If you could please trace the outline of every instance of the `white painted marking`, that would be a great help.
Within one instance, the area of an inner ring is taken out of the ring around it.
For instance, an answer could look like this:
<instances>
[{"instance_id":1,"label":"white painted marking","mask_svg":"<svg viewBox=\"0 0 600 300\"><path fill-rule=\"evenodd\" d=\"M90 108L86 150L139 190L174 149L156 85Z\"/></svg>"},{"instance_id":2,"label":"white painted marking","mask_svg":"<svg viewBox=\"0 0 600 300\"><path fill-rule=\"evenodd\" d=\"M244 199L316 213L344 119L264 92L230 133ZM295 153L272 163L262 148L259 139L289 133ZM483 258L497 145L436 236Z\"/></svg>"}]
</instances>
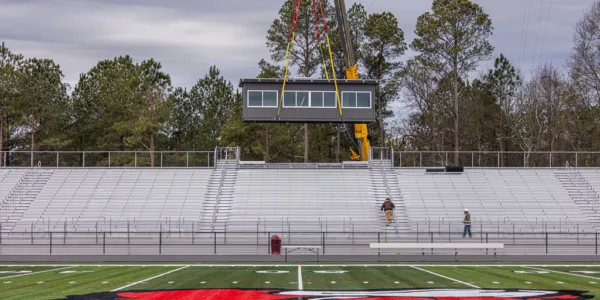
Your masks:
<instances>
[{"instance_id":1,"label":"white painted marking","mask_svg":"<svg viewBox=\"0 0 600 300\"><path fill-rule=\"evenodd\" d=\"M255 273L262 274L282 274L289 273L289 271L282 271L284 270L274 271L267 270L263 271L255 271Z\"/></svg>"},{"instance_id":2,"label":"white painted marking","mask_svg":"<svg viewBox=\"0 0 600 300\"><path fill-rule=\"evenodd\" d=\"M401 282L396 281L393 283L398 284Z\"/></svg>"},{"instance_id":3,"label":"white painted marking","mask_svg":"<svg viewBox=\"0 0 600 300\"><path fill-rule=\"evenodd\" d=\"M76 267L74 266L68 266L70 267L65 267L53 269L43 271L35 272L28 273L24 274L9 276L4 277L0 277L0 279L5 279L18 277L31 275L36 274L61 270Z\"/></svg>"},{"instance_id":4,"label":"white painted marking","mask_svg":"<svg viewBox=\"0 0 600 300\"><path fill-rule=\"evenodd\" d=\"M532 282L527 281L524 283L528 284L532 284Z\"/></svg>"},{"instance_id":5,"label":"white painted marking","mask_svg":"<svg viewBox=\"0 0 600 300\"><path fill-rule=\"evenodd\" d=\"M435 282L430 281L426 282L429 284L433 284Z\"/></svg>"},{"instance_id":6,"label":"white painted marking","mask_svg":"<svg viewBox=\"0 0 600 300\"><path fill-rule=\"evenodd\" d=\"M173 284L175 282L173 281L169 281L168 284Z\"/></svg>"},{"instance_id":7,"label":"white painted marking","mask_svg":"<svg viewBox=\"0 0 600 300\"><path fill-rule=\"evenodd\" d=\"M132 283L116 289L112 290L111 292L119 291L120 290L136 285L140 283L146 282L163 276L179 271L188 267L189 266L185 266L180 268L163 273L156 276L151 277L137 282Z\"/></svg>"},{"instance_id":8,"label":"white painted marking","mask_svg":"<svg viewBox=\"0 0 600 300\"><path fill-rule=\"evenodd\" d=\"M392 266L388 265L387 265L388 268Z\"/></svg>"},{"instance_id":9,"label":"white painted marking","mask_svg":"<svg viewBox=\"0 0 600 300\"><path fill-rule=\"evenodd\" d=\"M43 284L45 282L39 281L41 282L37 282L37 284Z\"/></svg>"},{"instance_id":10,"label":"white painted marking","mask_svg":"<svg viewBox=\"0 0 600 300\"><path fill-rule=\"evenodd\" d=\"M106 282L102 282L102 284L108 284L110 282L104 281Z\"/></svg>"},{"instance_id":11,"label":"white painted marking","mask_svg":"<svg viewBox=\"0 0 600 300\"><path fill-rule=\"evenodd\" d=\"M491 283L496 284L500 284L500 282L494 281Z\"/></svg>"},{"instance_id":12,"label":"white painted marking","mask_svg":"<svg viewBox=\"0 0 600 300\"><path fill-rule=\"evenodd\" d=\"M513 271L514 273L523 274L548 274L551 272L547 271L524 271L521 270L517 271Z\"/></svg>"},{"instance_id":13,"label":"white painted marking","mask_svg":"<svg viewBox=\"0 0 600 300\"><path fill-rule=\"evenodd\" d=\"M558 281L555 283L560 284L564 284L564 282Z\"/></svg>"},{"instance_id":14,"label":"white painted marking","mask_svg":"<svg viewBox=\"0 0 600 300\"><path fill-rule=\"evenodd\" d=\"M73 281L69 282L69 284L75 284L76 282L77 281Z\"/></svg>"},{"instance_id":15,"label":"white painted marking","mask_svg":"<svg viewBox=\"0 0 600 300\"><path fill-rule=\"evenodd\" d=\"M239 282L235 281L234 280L233 284L237 284Z\"/></svg>"},{"instance_id":16,"label":"white painted marking","mask_svg":"<svg viewBox=\"0 0 600 300\"><path fill-rule=\"evenodd\" d=\"M21 274L30 273L33 272L28 270L18 271L14 270L10 270L8 271L0 271L0 274Z\"/></svg>"},{"instance_id":17,"label":"white painted marking","mask_svg":"<svg viewBox=\"0 0 600 300\"><path fill-rule=\"evenodd\" d=\"M599 277L588 276L579 274L575 274L566 272L551 270L538 268L530 267L525 267L527 268L550 272L555 273L568 275L580 277L594 279L600 279Z\"/></svg>"},{"instance_id":18,"label":"white painted marking","mask_svg":"<svg viewBox=\"0 0 600 300\"><path fill-rule=\"evenodd\" d=\"M412 268L437 276L443 278L457 282L474 288L480 289L481 288L477 286L469 283L457 280L440 274L423 269L415 266L412 266Z\"/></svg>"},{"instance_id":19,"label":"white painted marking","mask_svg":"<svg viewBox=\"0 0 600 300\"><path fill-rule=\"evenodd\" d=\"M13 282L11 281L6 281L8 282L4 282L4 284L9 284Z\"/></svg>"},{"instance_id":20,"label":"white painted marking","mask_svg":"<svg viewBox=\"0 0 600 300\"><path fill-rule=\"evenodd\" d=\"M301 264L298 264L298 290L303 290L303 282L302 277Z\"/></svg>"},{"instance_id":21,"label":"white painted marking","mask_svg":"<svg viewBox=\"0 0 600 300\"><path fill-rule=\"evenodd\" d=\"M596 282L590 282L590 284L594 284L594 285L598 283Z\"/></svg>"},{"instance_id":22,"label":"white painted marking","mask_svg":"<svg viewBox=\"0 0 600 300\"><path fill-rule=\"evenodd\" d=\"M207 284L206 283L205 281L203 281L199 283L203 284Z\"/></svg>"},{"instance_id":23,"label":"white painted marking","mask_svg":"<svg viewBox=\"0 0 600 300\"><path fill-rule=\"evenodd\" d=\"M332 285L333 284L337 283L335 281L331 281Z\"/></svg>"},{"instance_id":24,"label":"white painted marking","mask_svg":"<svg viewBox=\"0 0 600 300\"><path fill-rule=\"evenodd\" d=\"M270 281L267 281L264 283L269 284L270 284Z\"/></svg>"},{"instance_id":25,"label":"white painted marking","mask_svg":"<svg viewBox=\"0 0 600 300\"><path fill-rule=\"evenodd\" d=\"M570 271L571 273L575 273L590 274L600 274L600 271Z\"/></svg>"},{"instance_id":26,"label":"white painted marking","mask_svg":"<svg viewBox=\"0 0 600 300\"><path fill-rule=\"evenodd\" d=\"M368 281L365 281L362 283L367 284L368 284Z\"/></svg>"},{"instance_id":27,"label":"white painted marking","mask_svg":"<svg viewBox=\"0 0 600 300\"><path fill-rule=\"evenodd\" d=\"M313 273L322 274L341 274L348 273L348 271L338 270L340 271L332 271L325 270L321 271L313 271Z\"/></svg>"}]
</instances>

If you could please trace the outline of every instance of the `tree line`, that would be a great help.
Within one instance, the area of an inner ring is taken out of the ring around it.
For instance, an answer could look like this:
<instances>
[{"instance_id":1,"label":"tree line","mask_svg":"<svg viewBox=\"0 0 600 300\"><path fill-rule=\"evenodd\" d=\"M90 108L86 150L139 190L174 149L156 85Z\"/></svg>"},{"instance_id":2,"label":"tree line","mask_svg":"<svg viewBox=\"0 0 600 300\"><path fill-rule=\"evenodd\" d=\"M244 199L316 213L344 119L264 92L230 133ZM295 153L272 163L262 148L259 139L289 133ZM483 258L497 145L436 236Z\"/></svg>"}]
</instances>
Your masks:
<instances>
[{"instance_id":1,"label":"tree line","mask_svg":"<svg viewBox=\"0 0 600 300\"><path fill-rule=\"evenodd\" d=\"M494 29L492 21L479 4L467 0L433 0L431 10L419 16L414 32L417 37L408 45L397 18L391 12L369 13L362 4L354 4L348 10L350 32L360 77L380 80L374 100L377 121L369 125L372 146L392 146L397 150L424 151L516 151L528 153L539 151L592 151L600 148L600 121L600 33L597 28L600 17L600 2L593 3L575 26L572 55L565 64L567 72L562 72L562 67L548 63L540 65L527 78L511 59L502 54L493 58L494 48L490 40ZM128 54L101 61L82 75L70 93L59 65L50 59L27 58L2 43L0 47L0 148L4 151L145 151L149 153L143 164L156 165L156 151L212 150L217 146L241 146L243 159L275 162L308 161L331 162L346 160L354 143L352 126L324 124L242 124L242 97L232 83L225 80L217 66L213 66L190 88L174 87L168 74L163 71L161 63L151 58L137 63ZM299 76L325 78L324 60L329 64L323 37L319 38L310 0L302 2L294 46L290 50L290 65ZM258 61L257 78L281 78L295 0L286 0L267 31L265 44L272 56ZM344 78L344 60L332 1L323 1L337 78ZM408 117L400 119L390 108L393 101L411 108ZM493 68L477 76L471 76L485 61L494 61ZM402 57L409 48L417 54L406 62ZM454 164L464 163L459 155L454 155ZM510 164L509 158L501 156L502 165Z\"/></svg>"}]
</instances>

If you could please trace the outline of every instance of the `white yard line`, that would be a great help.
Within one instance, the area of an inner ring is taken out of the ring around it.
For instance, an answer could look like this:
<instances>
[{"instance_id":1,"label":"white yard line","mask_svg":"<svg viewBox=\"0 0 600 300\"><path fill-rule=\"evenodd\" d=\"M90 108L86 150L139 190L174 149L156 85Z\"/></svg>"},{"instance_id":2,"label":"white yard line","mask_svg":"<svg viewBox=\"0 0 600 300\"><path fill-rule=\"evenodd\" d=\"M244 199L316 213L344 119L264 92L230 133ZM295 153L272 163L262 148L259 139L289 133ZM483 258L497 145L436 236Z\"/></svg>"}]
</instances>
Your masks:
<instances>
[{"instance_id":1,"label":"white yard line","mask_svg":"<svg viewBox=\"0 0 600 300\"><path fill-rule=\"evenodd\" d=\"M69 267L65 267L53 269L41 271L29 273L16 275L3 277L0 277L0 279L5 279L18 277L32 275L37 274L54 271L62 270L64 269L76 267L77 266L67 266Z\"/></svg>"},{"instance_id":2,"label":"white yard line","mask_svg":"<svg viewBox=\"0 0 600 300\"><path fill-rule=\"evenodd\" d=\"M544 271L554 273L569 275L586 278L600 280L600 277L594 277L585 275L569 273L567 272L558 271L546 269L532 267L524 266L522 267L526 268L540 271Z\"/></svg>"},{"instance_id":3,"label":"white yard line","mask_svg":"<svg viewBox=\"0 0 600 300\"><path fill-rule=\"evenodd\" d=\"M189 266L185 266L180 268L163 273L156 276L152 277L136 282L129 284L119 288L115 289L110 292L113 292L118 291L132 286L145 282L164 276L181 270L186 268Z\"/></svg>"},{"instance_id":4,"label":"white yard line","mask_svg":"<svg viewBox=\"0 0 600 300\"><path fill-rule=\"evenodd\" d=\"M436 276L450 280L475 288L480 289L480 287L474 285L469 283L458 280L430 271L414 266L410 266L413 268Z\"/></svg>"},{"instance_id":5,"label":"white yard line","mask_svg":"<svg viewBox=\"0 0 600 300\"><path fill-rule=\"evenodd\" d=\"M298 267L298 290L303 290L303 283L301 269L301 264L299 264Z\"/></svg>"}]
</instances>

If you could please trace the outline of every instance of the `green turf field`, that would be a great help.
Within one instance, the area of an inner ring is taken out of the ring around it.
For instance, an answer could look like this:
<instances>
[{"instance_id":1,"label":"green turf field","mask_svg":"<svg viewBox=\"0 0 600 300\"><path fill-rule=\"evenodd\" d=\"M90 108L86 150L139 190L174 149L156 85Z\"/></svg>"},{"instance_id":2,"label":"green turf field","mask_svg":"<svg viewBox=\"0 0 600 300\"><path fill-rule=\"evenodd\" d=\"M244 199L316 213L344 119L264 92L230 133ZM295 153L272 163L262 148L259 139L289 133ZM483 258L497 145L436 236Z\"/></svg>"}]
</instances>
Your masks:
<instances>
[{"instance_id":1,"label":"green turf field","mask_svg":"<svg viewBox=\"0 0 600 300\"><path fill-rule=\"evenodd\" d=\"M270 264L188 264L135 264L30 265L24 264L0 266L0 299L259 299L458 299L462 298L477 299L583 299L600 296L600 266L595 265L517 264L504 265L448 264L331 264L307 263L300 265L291 263L278 265Z\"/></svg>"}]
</instances>

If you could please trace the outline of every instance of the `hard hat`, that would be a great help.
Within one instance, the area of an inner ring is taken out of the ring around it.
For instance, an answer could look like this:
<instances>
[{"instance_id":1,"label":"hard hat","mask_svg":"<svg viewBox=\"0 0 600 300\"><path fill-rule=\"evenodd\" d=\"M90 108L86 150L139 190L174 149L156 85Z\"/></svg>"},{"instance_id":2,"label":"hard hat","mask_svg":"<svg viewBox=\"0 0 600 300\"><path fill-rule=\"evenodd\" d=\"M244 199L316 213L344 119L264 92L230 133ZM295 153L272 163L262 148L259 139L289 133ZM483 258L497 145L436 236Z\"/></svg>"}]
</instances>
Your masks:
<instances>
[{"instance_id":1,"label":"hard hat","mask_svg":"<svg viewBox=\"0 0 600 300\"><path fill-rule=\"evenodd\" d=\"M463 211L467 212L470 210L466 209Z\"/></svg>"}]
</instances>

